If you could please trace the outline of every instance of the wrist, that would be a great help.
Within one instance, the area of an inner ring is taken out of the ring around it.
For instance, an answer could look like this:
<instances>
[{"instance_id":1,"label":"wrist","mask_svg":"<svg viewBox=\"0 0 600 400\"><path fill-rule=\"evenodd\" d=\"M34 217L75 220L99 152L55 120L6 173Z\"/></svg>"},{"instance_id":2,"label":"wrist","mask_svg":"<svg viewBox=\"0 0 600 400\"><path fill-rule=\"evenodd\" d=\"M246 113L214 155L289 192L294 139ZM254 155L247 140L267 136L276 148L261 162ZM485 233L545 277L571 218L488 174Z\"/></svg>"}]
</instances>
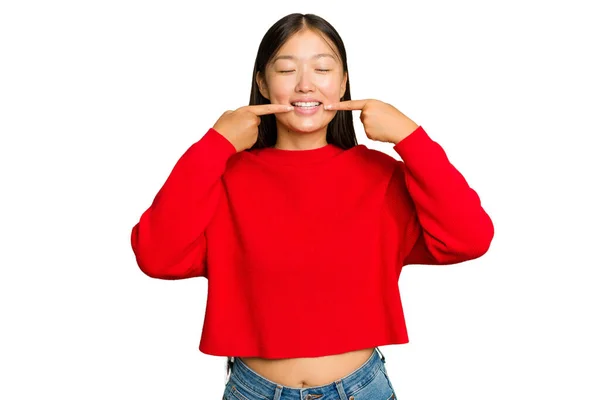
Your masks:
<instances>
[{"instance_id":1,"label":"wrist","mask_svg":"<svg viewBox=\"0 0 600 400\"><path fill-rule=\"evenodd\" d=\"M415 131L420 126L413 121L409 121L394 137L392 141L393 144L396 145L407 137Z\"/></svg>"}]
</instances>

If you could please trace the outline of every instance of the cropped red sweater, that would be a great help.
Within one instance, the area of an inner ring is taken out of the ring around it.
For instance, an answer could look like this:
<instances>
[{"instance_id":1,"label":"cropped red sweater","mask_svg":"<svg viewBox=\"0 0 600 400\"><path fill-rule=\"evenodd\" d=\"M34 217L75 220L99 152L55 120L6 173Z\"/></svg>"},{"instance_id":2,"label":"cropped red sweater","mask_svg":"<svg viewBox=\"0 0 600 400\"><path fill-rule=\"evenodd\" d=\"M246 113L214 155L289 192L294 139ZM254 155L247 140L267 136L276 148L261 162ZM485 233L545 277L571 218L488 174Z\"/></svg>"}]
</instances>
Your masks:
<instances>
[{"instance_id":1,"label":"cropped red sweater","mask_svg":"<svg viewBox=\"0 0 600 400\"><path fill-rule=\"evenodd\" d=\"M330 355L381 345L407 343L408 339L398 282L402 266L409 264L453 264L481 257L488 250L494 234L493 222L481 206L479 197L448 159L443 149L420 127L393 147L403 161L361 144L345 150L330 144L313 150L287 150L267 148L237 152L232 143L212 128L180 157L166 181L131 232L131 243L139 268L148 276L161 279L204 277L208 280L207 302L199 349L202 353L219 356L278 358L311 357Z\"/></svg>"}]
</instances>

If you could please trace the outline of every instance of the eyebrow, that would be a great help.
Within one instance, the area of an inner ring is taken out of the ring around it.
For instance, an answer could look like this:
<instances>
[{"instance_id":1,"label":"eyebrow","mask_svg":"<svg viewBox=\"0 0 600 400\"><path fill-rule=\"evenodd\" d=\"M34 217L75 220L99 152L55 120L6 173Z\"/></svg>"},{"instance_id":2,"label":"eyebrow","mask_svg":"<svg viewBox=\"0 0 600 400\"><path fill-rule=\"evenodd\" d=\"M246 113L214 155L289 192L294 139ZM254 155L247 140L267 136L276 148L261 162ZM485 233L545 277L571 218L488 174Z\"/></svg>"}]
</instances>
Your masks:
<instances>
[{"instance_id":1,"label":"eyebrow","mask_svg":"<svg viewBox=\"0 0 600 400\"><path fill-rule=\"evenodd\" d=\"M296 60L298 58L297 57L290 55L279 55L272 60L272 63L276 62L277 60L282 59ZM315 59L326 57L330 57L334 59L334 61L338 59L331 54L327 53L319 53L310 58Z\"/></svg>"}]
</instances>

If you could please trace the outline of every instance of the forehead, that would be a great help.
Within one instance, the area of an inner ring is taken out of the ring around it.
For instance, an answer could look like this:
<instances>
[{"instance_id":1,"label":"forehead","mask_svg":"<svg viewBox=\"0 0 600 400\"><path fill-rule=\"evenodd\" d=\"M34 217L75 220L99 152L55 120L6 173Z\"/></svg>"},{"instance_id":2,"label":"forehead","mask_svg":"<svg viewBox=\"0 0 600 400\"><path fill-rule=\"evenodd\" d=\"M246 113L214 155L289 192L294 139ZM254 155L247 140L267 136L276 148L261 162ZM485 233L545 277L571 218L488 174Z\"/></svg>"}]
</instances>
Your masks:
<instances>
[{"instance_id":1,"label":"forehead","mask_svg":"<svg viewBox=\"0 0 600 400\"><path fill-rule=\"evenodd\" d=\"M339 56L334 44L323 35L308 29L298 32L293 35L285 42L274 56L272 62L282 59L311 59L318 58L334 60L339 60Z\"/></svg>"}]
</instances>

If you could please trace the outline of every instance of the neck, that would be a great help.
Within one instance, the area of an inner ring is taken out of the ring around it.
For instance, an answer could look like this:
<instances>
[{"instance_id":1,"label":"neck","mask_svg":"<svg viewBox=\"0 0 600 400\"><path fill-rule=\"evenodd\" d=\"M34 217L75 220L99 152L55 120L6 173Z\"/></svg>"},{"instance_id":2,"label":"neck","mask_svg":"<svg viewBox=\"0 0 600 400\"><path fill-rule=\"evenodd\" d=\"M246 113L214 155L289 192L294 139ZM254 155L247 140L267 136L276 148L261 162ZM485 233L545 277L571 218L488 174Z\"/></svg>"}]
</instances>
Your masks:
<instances>
[{"instance_id":1,"label":"neck","mask_svg":"<svg viewBox=\"0 0 600 400\"><path fill-rule=\"evenodd\" d=\"M293 131L288 128L282 128L278 127L277 138L274 148L284 150L307 150L316 149L328 145L326 138L327 126L317 131L311 132L301 132Z\"/></svg>"}]
</instances>

